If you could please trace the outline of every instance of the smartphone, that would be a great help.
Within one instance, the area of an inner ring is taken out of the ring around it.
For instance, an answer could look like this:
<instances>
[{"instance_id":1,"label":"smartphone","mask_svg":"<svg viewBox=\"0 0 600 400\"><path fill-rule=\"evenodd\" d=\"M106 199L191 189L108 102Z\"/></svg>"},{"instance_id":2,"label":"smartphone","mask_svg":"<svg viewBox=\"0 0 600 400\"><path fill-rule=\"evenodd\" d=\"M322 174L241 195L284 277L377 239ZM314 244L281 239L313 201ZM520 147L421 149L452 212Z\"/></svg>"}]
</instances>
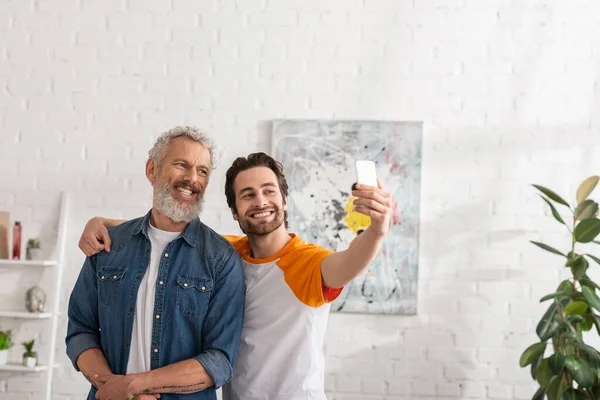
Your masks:
<instances>
[{"instance_id":1,"label":"smartphone","mask_svg":"<svg viewBox=\"0 0 600 400\"><path fill-rule=\"evenodd\" d=\"M356 172L356 180L358 184L369 185L369 186L378 187L377 180L375 162L368 160L358 160L355 162Z\"/></svg>"}]
</instances>

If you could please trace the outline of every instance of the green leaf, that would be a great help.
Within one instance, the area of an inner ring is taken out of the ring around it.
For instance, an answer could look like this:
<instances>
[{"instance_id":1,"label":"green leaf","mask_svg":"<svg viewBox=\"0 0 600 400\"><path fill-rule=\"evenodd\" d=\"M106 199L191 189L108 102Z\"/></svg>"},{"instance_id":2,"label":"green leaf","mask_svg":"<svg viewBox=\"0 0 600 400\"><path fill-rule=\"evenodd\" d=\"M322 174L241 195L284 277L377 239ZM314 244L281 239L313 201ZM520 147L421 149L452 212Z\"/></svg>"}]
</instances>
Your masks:
<instances>
[{"instance_id":1,"label":"green leaf","mask_svg":"<svg viewBox=\"0 0 600 400\"><path fill-rule=\"evenodd\" d=\"M587 256L594 261L600 265L600 258L598 258L590 254L586 254L586 256Z\"/></svg>"},{"instance_id":2,"label":"green leaf","mask_svg":"<svg viewBox=\"0 0 600 400\"><path fill-rule=\"evenodd\" d=\"M596 214L598 211L598 205L595 201L587 199L589 200L585 200L577 206L574 212L574 217L578 220L585 220L596 216Z\"/></svg>"},{"instance_id":3,"label":"green leaf","mask_svg":"<svg viewBox=\"0 0 600 400\"><path fill-rule=\"evenodd\" d=\"M588 313L589 314L584 315L584 320L581 325L581 329L586 332L591 330L594 325L595 321L595 319L592 314Z\"/></svg>"},{"instance_id":4,"label":"green leaf","mask_svg":"<svg viewBox=\"0 0 600 400\"><path fill-rule=\"evenodd\" d=\"M589 400L585 394L580 391L571 388L564 392L562 396L562 400Z\"/></svg>"},{"instance_id":5,"label":"green leaf","mask_svg":"<svg viewBox=\"0 0 600 400\"><path fill-rule=\"evenodd\" d=\"M600 285L599 287L595 282L593 282L586 274L580 281L581 284L586 286L592 289L600 289Z\"/></svg>"},{"instance_id":6,"label":"green leaf","mask_svg":"<svg viewBox=\"0 0 600 400\"><path fill-rule=\"evenodd\" d=\"M552 203L546 198L542 196L539 196L547 203L551 210L551 212L554 218L559 222L565 225L566 225L564 221Z\"/></svg>"},{"instance_id":7,"label":"green leaf","mask_svg":"<svg viewBox=\"0 0 600 400\"><path fill-rule=\"evenodd\" d=\"M552 303L549 307L544 315L538 324L536 328L536 332L541 341L543 342L553 337L556 332L560 329L560 323L555 320L555 316L557 312L557 308L555 303Z\"/></svg>"},{"instance_id":8,"label":"green leaf","mask_svg":"<svg viewBox=\"0 0 600 400\"><path fill-rule=\"evenodd\" d=\"M544 353L546 346L546 342L539 342L541 343L536 343L528 347L523 353L520 358L519 364L521 368L525 367L540 357Z\"/></svg>"},{"instance_id":9,"label":"green leaf","mask_svg":"<svg viewBox=\"0 0 600 400\"><path fill-rule=\"evenodd\" d=\"M584 317L581 315L570 315L566 318L566 322L567 322L573 326L573 325L584 321ZM586 307L587 309L587 305L586 303Z\"/></svg>"},{"instance_id":10,"label":"green leaf","mask_svg":"<svg viewBox=\"0 0 600 400\"><path fill-rule=\"evenodd\" d=\"M566 206L569 207L569 204L558 195L549 189L546 188L538 185L531 185L540 191L547 196L547 197L556 202Z\"/></svg>"},{"instance_id":11,"label":"green leaf","mask_svg":"<svg viewBox=\"0 0 600 400\"><path fill-rule=\"evenodd\" d=\"M586 274L586 272L589 266L589 262L582 256L578 255L574 260L571 266L571 270L575 279L579 280L583 278Z\"/></svg>"},{"instance_id":12,"label":"green leaf","mask_svg":"<svg viewBox=\"0 0 600 400\"><path fill-rule=\"evenodd\" d=\"M594 290L586 286L582 286L581 288L583 296L587 301L590 306L599 311L600 311L600 298L596 295Z\"/></svg>"},{"instance_id":13,"label":"green leaf","mask_svg":"<svg viewBox=\"0 0 600 400\"><path fill-rule=\"evenodd\" d=\"M538 366L544 358L542 353L542 355L540 355L540 357L536 359L531 363L530 368L530 372L533 380L536 380L536 371Z\"/></svg>"},{"instance_id":14,"label":"green leaf","mask_svg":"<svg viewBox=\"0 0 600 400\"><path fill-rule=\"evenodd\" d=\"M549 365L548 358L541 361L536 370L536 379L542 388L547 388L549 384L551 379L554 375Z\"/></svg>"},{"instance_id":15,"label":"green leaf","mask_svg":"<svg viewBox=\"0 0 600 400\"><path fill-rule=\"evenodd\" d=\"M559 251L549 246L539 242L533 241L529 241L539 247L552 253L566 257L566 255L565 255Z\"/></svg>"},{"instance_id":16,"label":"green leaf","mask_svg":"<svg viewBox=\"0 0 600 400\"><path fill-rule=\"evenodd\" d=\"M589 305L585 302L581 301L576 301L567 305L564 310L566 315L580 315L584 314L587 310Z\"/></svg>"},{"instance_id":17,"label":"green leaf","mask_svg":"<svg viewBox=\"0 0 600 400\"><path fill-rule=\"evenodd\" d=\"M594 348L581 342L574 342L570 344L583 351L587 355L589 360L594 360L595 364L600 364L600 353Z\"/></svg>"},{"instance_id":18,"label":"green leaf","mask_svg":"<svg viewBox=\"0 0 600 400\"><path fill-rule=\"evenodd\" d=\"M578 204L582 202L589 196L596 186L600 178L599 176L590 176L581 183L577 190L576 195L576 199Z\"/></svg>"},{"instance_id":19,"label":"green leaf","mask_svg":"<svg viewBox=\"0 0 600 400\"><path fill-rule=\"evenodd\" d=\"M600 234L600 220L597 218L591 218L582 221L578 223L573 232L573 235L576 241L580 243L588 243L595 239L598 234Z\"/></svg>"},{"instance_id":20,"label":"green leaf","mask_svg":"<svg viewBox=\"0 0 600 400\"><path fill-rule=\"evenodd\" d=\"M553 373L557 375L561 373L562 373L564 366L565 362L565 358L562 353L558 352L556 352L549 357L549 365Z\"/></svg>"},{"instance_id":21,"label":"green leaf","mask_svg":"<svg viewBox=\"0 0 600 400\"><path fill-rule=\"evenodd\" d=\"M540 387L533 396L532 399L533 400L544 400L545 394L546 392L544 388L542 387Z\"/></svg>"},{"instance_id":22,"label":"green leaf","mask_svg":"<svg viewBox=\"0 0 600 400\"><path fill-rule=\"evenodd\" d=\"M565 361L565 365L567 370L574 380L578 383L580 387L586 388L591 387L594 383L594 375L591 370L588 366L583 360L573 357L567 357Z\"/></svg>"},{"instance_id":23,"label":"green leaf","mask_svg":"<svg viewBox=\"0 0 600 400\"><path fill-rule=\"evenodd\" d=\"M574 289L573 283L568 279L564 280L563 280L558 287L558 291L564 291L570 294L572 294Z\"/></svg>"},{"instance_id":24,"label":"green leaf","mask_svg":"<svg viewBox=\"0 0 600 400\"><path fill-rule=\"evenodd\" d=\"M551 299L565 297L570 297L570 294L566 292L562 291L559 291L552 294L547 295L543 297L540 299L540 303Z\"/></svg>"},{"instance_id":25,"label":"green leaf","mask_svg":"<svg viewBox=\"0 0 600 400\"><path fill-rule=\"evenodd\" d=\"M558 393L561 385L562 379L562 374L561 376L557 376L553 377L546 391L546 394L548 398L548 400L558 400L559 398L559 393Z\"/></svg>"}]
</instances>

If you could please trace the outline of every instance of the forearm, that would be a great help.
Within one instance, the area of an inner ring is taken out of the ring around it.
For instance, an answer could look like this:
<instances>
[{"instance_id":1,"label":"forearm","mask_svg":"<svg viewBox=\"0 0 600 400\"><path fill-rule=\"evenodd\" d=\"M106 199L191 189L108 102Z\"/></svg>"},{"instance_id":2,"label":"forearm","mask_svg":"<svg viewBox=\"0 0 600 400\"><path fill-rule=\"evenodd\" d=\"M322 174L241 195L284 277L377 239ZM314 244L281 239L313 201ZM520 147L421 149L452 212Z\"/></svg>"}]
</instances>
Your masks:
<instances>
[{"instance_id":1,"label":"forearm","mask_svg":"<svg viewBox=\"0 0 600 400\"><path fill-rule=\"evenodd\" d=\"M128 220L116 219L112 219L101 217L95 217L99 219L106 228L110 228L116 226L117 226L127 221Z\"/></svg>"},{"instance_id":2,"label":"forearm","mask_svg":"<svg viewBox=\"0 0 600 400\"><path fill-rule=\"evenodd\" d=\"M77 365L82 373L86 378L94 387L99 388L101 385L93 379L95 375L101 376L111 374L113 374L101 349L97 348L92 348L81 353L77 360Z\"/></svg>"},{"instance_id":3,"label":"forearm","mask_svg":"<svg viewBox=\"0 0 600 400\"><path fill-rule=\"evenodd\" d=\"M332 288L339 288L348 284L366 268L373 261L380 249L384 239L384 236L375 232L368 227L364 232L356 237L350 244L346 250L332 254L324 259L321 269L322 276L325 286Z\"/></svg>"},{"instance_id":4,"label":"forearm","mask_svg":"<svg viewBox=\"0 0 600 400\"><path fill-rule=\"evenodd\" d=\"M168 393L187 394L201 391L213 385L213 381L201 363L194 359L189 359L147 372L137 374L133 374L133 386L136 394L149 394Z\"/></svg>"}]
</instances>

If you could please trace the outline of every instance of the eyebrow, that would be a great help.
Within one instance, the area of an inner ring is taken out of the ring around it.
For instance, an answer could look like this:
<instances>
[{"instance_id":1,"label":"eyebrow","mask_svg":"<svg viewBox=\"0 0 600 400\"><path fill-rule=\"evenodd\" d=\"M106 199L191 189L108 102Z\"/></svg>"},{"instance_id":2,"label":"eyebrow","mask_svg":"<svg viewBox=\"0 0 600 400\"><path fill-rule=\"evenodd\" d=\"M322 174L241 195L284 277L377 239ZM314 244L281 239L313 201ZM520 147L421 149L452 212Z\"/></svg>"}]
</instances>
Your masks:
<instances>
[{"instance_id":1,"label":"eyebrow","mask_svg":"<svg viewBox=\"0 0 600 400\"><path fill-rule=\"evenodd\" d=\"M241 195L246 192L252 191L255 189L251 187L247 187L242 189L238 192L238 195ZM268 182L261 185L260 188L269 187L278 187L272 182Z\"/></svg>"},{"instance_id":2,"label":"eyebrow","mask_svg":"<svg viewBox=\"0 0 600 400\"><path fill-rule=\"evenodd\" d=\"M173 163L180 162L184 162L189 165L190 164L191 164L187 159L179 157L176 158L172 160ZM206 166L202 164L197 167L202 168L203 168L209 171L210 171L210 167Z\"/></svg>"}]
</instances>

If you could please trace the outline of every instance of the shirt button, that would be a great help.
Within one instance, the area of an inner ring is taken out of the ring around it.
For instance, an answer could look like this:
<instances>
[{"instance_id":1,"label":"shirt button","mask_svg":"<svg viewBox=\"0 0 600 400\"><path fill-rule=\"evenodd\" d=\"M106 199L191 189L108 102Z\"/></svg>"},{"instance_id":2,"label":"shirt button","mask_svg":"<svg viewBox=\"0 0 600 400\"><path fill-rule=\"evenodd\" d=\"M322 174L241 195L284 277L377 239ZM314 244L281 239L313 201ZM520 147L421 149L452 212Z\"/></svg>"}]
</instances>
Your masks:
<instances>
[{"instance_id":1,"label":"shirt button","mask_svg":"<svg viewBox=\"0 0 600 400\"><path fill-rule=\"evenodd\" d=\"M155 353L158 353L158 349L156 347L154 350Z\"/></svg>"},{"instance_id":2,"label":"shirt button","mask_svg":"<svg viewBox=\"0 0 600 400\"><path fill-rule=\"evenodd\" d=\"M105 276L103 276L102 275L101 280L104 280L105 278Z\"/></svg>"},{"instance_id":3,"label":"shirt button","mask_svg":"<svg viewBox=\"0 0 600 400\"><path fill-rule=\"evenodd\" d=\"M185 287L188 287L188 284L186 283L185 282L183 286Z\"/></svg>"},{"instance_id":4,"label":"shirt button","mask_svg":"<svg viewBox=\"0 0 600 400\"><path fill-rule=\"evenodd\" d=\"M159 283L160 285L164 285L162 284L165 282L161 281Z\"/></svg>"},{"instance_id":5,"label":"shirt button","mask_svg":"<svg viewBox=\"0 0 600 400\"><path fill-rule=\"evenodd\" d=\"M165 258L168 258L168 253L165 253Z\"/></svg>"},{"instance_id":6,"label":"shirt button","mask_svg":"<svg viewBox=\"0 0 600 400\"><path fill-rule=\"evenodd\" d=\"M203 291L206 289L205 286L202 286L201 289Z\"/></svg>"},{"instance_id":7,"label":"shirt button","mask_svg":"<svg viewBox=\"0 0 600 400\"><path fill-rule=\"evenodd\" d=\"M160 315L156 315L155 319L156 317L156 319L160 319Z\"/></svg>"},{"instance_id":8,"label":"shirt button","mask_svg":"<svg viewBox=\"0 0 600 400\"><path fill-rule=\"evenodd\" d=\"M113 275L113 279L116 280L117 278L116 274L114 277Z\"/></svg>"}]
</instances>

